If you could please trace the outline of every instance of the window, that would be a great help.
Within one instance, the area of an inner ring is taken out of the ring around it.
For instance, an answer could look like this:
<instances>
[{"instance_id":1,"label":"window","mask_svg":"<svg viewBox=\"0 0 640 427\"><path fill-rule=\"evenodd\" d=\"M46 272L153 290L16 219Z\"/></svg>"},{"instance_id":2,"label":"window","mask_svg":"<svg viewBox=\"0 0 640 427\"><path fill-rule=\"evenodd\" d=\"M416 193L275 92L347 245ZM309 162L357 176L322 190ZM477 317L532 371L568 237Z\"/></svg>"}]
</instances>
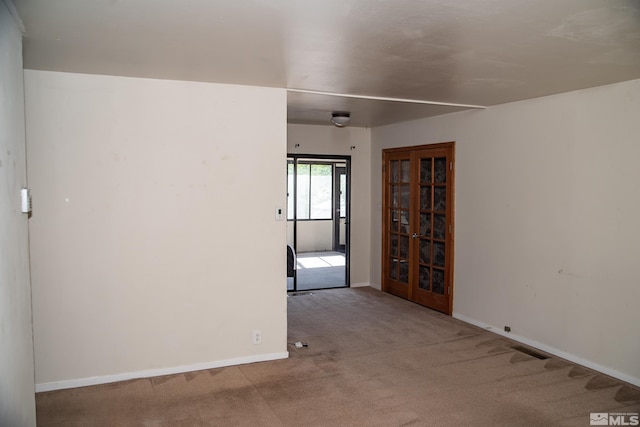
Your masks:
<instances>
[{"instance_id":1,"label":"window","mask_svg":"<svg viewBox=\"0 0 640 427\"><path fill-rule=\"evenodd\" d=\"M287 219L293 219L294 197L293 195L294 191L293 179L294 175L294 167L293 160L288 159L287 162Z\"/></svg>"},{"instance_id":2,"label":"window","mask_svg":"<svg viewBox=\"0 0 640 427\"><path fill-rule=\"evenodd\" d=\"M340 218L346 218L346 174L340 174L340 190L339 188L340 194Z\"/></svg>"},{"instance_id":3,"label":"window","mask_svg":"<svg viewBox=\"0 0 640 427\"><path fill-rule=\"evenodd\" d=\"M333 176L333 165L329 163L298 163L296 172L297 180L297 219L301 220L310 219L332 219L332 198ZM288 209L287 213L288 219L293 219L293 170L294 166L293 163L288 163Z\"/></svg>"}]
</instances>

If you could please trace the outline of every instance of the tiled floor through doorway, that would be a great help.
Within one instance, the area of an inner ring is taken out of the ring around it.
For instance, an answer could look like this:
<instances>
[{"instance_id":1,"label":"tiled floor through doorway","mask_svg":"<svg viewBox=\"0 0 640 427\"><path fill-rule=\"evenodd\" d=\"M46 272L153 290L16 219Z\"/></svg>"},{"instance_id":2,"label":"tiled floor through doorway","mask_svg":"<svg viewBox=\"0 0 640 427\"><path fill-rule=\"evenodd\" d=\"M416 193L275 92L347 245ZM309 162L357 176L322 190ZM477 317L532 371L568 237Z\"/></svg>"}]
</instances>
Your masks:
<instances>
[{"instance_id":1,"label":"tiled floor through doorway","mask_svg":"<svg viewBox=\"0 0 640 427\"><path fill-rule=\"evenodd\" d=\"M339 252L327 251L325 252L315 252L301 253L297 254L297 290L304 290L346 287L346 269L345 254ZM287 285L287 290L293 290L293 278L288 278Z\"/></svg>"}]
</instances>

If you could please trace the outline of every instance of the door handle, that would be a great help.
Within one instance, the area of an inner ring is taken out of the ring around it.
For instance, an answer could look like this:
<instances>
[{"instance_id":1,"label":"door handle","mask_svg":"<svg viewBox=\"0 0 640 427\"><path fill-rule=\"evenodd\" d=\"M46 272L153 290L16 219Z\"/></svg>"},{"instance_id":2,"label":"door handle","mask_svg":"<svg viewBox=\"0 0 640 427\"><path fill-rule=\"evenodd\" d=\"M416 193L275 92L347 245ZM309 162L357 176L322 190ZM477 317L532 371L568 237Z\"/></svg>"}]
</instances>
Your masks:
<instances>
[{"instance_id":1,"label":"door handle","mask_svg":"<svg viewBox=\"0 0 640 427\"><path fill-rule=\"evenodd\" d=\"M414 239L419 237L420 236L416 233L413 233L411 237Z\"/></svg>"}]
</instances>

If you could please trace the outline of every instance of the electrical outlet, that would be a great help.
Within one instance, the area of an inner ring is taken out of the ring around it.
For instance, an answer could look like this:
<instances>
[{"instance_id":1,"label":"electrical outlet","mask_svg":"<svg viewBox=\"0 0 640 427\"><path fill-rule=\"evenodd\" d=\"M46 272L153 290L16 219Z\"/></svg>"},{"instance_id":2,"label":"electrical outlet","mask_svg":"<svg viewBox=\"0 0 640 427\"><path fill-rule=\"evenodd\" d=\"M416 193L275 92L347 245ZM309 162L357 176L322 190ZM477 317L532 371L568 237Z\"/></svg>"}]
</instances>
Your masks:
<instances>
[{"instance_id":1,"label":"electrical outlet","mask_svg":"<svg viewBox=\"0 0 640 427\"><path fill-rule=\"evenodd\" d=\"M262 342L262 335L261 330L254 330L253 333L253 343L254 345L261 344Z\"/></svg>"},{"instance_id":2,"label":"electrical outlet","mask_svg":"<svg viewBox=\"0 0 640 427\"><path fill-rule=\"evenodd\" d=\"M504 331L507 332L511 332L511 327L509 326L504 326Z\"/></svg>"}]
</instances>

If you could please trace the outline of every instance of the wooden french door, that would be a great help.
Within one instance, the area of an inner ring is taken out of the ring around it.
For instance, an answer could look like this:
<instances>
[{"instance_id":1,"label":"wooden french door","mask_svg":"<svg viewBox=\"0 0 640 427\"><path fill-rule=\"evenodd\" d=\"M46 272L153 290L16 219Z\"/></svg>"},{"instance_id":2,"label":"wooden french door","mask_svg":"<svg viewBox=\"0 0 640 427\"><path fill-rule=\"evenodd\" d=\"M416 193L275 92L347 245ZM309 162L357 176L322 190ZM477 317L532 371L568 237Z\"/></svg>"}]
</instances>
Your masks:
<instances>
[{"instance_id":1,"label":"wooden french door","mask_svg":"<svg viewBox=\"0 0 640 427\"><path fill-rule=\"evenodd\" d=\"M384 179L383 192L383 256L382 285L384 291L448 314L452 312L453 260L453 188L454 142L431 145L383 150Z\"/></svg>"}]
</instances>

